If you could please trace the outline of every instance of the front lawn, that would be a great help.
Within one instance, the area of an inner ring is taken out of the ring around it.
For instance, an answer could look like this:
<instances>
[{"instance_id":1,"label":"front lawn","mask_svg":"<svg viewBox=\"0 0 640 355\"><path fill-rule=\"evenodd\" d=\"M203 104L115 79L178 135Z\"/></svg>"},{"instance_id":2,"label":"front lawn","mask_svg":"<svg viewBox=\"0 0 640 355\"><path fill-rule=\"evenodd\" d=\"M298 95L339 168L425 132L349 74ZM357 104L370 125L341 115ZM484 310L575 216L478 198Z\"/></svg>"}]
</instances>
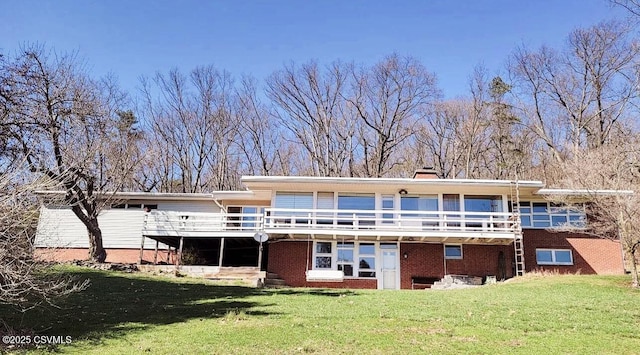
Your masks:
<instances>
[{"instance_id":1,"label":"front lawn","mask_svg":"<svg viewBox=\"0 0 640 355\"><path fill-rule=\"evenodd\" d=\"M582 276L527 277L502 284L471 289L443 291L385 291L306 289L257 289L240 286L223 286L199 280L77 269L72 269L79 277L92 279L89 289L66 300L59 309L33 310L21 315L7 308L0 308L0 317L10 325L34 329L37 334L71 336L74 342L54 349L63 353L121 354L126 353L305 353L567 353L640 353L640 292L629 289L627 277Z\"/></svg>"}]
</instances>

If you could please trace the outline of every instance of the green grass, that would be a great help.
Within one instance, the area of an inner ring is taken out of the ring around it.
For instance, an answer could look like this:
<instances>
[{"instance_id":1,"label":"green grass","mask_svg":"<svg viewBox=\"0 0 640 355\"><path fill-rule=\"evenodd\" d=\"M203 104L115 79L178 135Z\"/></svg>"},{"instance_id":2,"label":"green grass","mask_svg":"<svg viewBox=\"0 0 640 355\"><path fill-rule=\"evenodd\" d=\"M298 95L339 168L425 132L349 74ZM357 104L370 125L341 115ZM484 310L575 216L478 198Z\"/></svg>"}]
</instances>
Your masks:
<instances>
[{"instance_id":1,"label":"green grass","mask_svg":"<svg viewBox=\"0 0 640 355\"><path fill-rule=\"evenodd\" d=\"M471 289L444 291L390 291L299 289L264 290L238 286L221 286L206 281L72 269L79 277L92 279L89 289L66 300L59 309L33 310L23 316L0 307L0 315L7 323L33 329L40 334L73 336L73 343L52 349L61 353L117 354L128 353L252 353L509 353L640 354L640 292L630 289L627 277L579 276L528 277L502 284Z\"/></svg>"}]
</instances>

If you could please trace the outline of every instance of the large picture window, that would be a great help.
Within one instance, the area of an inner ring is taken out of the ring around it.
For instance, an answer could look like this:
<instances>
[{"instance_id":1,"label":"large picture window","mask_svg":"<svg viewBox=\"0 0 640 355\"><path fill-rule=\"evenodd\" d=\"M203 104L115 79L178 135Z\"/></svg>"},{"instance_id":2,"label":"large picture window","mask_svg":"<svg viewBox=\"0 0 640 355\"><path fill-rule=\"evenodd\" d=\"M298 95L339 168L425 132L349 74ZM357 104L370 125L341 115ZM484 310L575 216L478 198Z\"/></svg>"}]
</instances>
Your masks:
<instances>
[{"instance_id":1,"label":"large picture window","mask_svg":"<svg viewBox=\"0 0 640 355\"><path fill-rule=\"evenodd\" d=\"M345 277L372 278L376 278L376 244L363 242L346 242L316 241L314 244L314 269L331 269L343 271Z\"/></svg>"},{"instance_id":2,"label":"large picture window","mask_svg":"<svg viewBox=\"0 0 640 355\"><path fill-rule=\"evenodd\" d=\"M355 193L351 194L340 194L338 197L338 210L375 210L375 194L360 194ZM371 225L375 224L375 214L371 213L353 212L349 212L345 213L340 213L339 216L346 218L341 218L339 222L341 224L350 224L354 223L353 216L355 214L357 219L358 225Z\"/></svg>"},{"instance_id":3,"label":"large picture window","mask_svg":"<svg viewBox=\"0 0 640 355\"><path fill-rule=\"evenodd\" d=\"M536 259L538 265L573 265L572 252L570 249L536 249Z\"/></svg>"}]
</instances>

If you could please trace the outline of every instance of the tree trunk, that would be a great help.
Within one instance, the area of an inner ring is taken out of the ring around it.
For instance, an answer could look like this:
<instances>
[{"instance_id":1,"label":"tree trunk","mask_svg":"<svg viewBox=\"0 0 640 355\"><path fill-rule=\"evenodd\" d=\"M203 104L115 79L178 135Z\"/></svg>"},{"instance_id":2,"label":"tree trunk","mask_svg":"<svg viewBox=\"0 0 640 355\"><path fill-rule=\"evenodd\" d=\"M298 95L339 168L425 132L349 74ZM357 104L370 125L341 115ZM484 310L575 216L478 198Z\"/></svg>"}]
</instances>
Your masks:
<instances>
[{"instance_id":1,"label":"tree trunk","mask_svg":"<svg viewBox=\"0 0 640 355\"><path fill-rule=\"evenodd\" d=\"M632 271L631 269L632 277L632 287L636 288L640 287L638 276L637 260L638 260L636 251L633 251L629 254L631 254L631 263Z\"/></svg>"},{"instance_id":2,"label":"tree trunk","mask_svg":"<svg viewBox=\"0 0 640 355\"><path fill-rule=\"evenodd\" d=\"M87 228L89 239L90 244L89 249L89 260L99 263L103 263L106 259L107 254L103 246L102 238L102 234L101 230L98 225L97 220L92 220L90 224Z\"/></svg>"}]
</instances>

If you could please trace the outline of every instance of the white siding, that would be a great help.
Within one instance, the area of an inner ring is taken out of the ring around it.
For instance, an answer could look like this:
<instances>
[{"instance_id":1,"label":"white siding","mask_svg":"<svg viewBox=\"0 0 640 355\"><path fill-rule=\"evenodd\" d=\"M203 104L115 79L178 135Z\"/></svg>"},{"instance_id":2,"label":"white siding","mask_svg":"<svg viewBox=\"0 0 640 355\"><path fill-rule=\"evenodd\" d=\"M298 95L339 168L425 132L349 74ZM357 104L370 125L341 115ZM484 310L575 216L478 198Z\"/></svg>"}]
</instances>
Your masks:
<instances>
[{"instance_id":1,"label":"white siding","mask_svg":"<svg viewBox=\"0 0 640 355\"><path fill-rule=\"evenodd\" d=\"M158 210L163 211L188 212L200 212L211 213L220 212L220 208L212 201L159 201L158 204Z\"/></svg>"},{"instance_id":2,"label":"white siding","mask_svg":"<svg viewBox=\"0 0 640 355\"><path fill-rule=\"evenodd\" d=\"M87 230L82 223L68 207L53 207L43 206L41 209L35 243L35 247L84 248L89 248ZM105 248L140 248L144 218L144 212L140 209L109 209L103 211L98 218L103 235L103 244ZM158 201L158 210L180 212L219 212L219 207L212 201ZM155 241L149 238L145 238L145 249L155 249ZM165 248L164 244L160 244L160 248Z\"/></svg>"}]
</instances>

